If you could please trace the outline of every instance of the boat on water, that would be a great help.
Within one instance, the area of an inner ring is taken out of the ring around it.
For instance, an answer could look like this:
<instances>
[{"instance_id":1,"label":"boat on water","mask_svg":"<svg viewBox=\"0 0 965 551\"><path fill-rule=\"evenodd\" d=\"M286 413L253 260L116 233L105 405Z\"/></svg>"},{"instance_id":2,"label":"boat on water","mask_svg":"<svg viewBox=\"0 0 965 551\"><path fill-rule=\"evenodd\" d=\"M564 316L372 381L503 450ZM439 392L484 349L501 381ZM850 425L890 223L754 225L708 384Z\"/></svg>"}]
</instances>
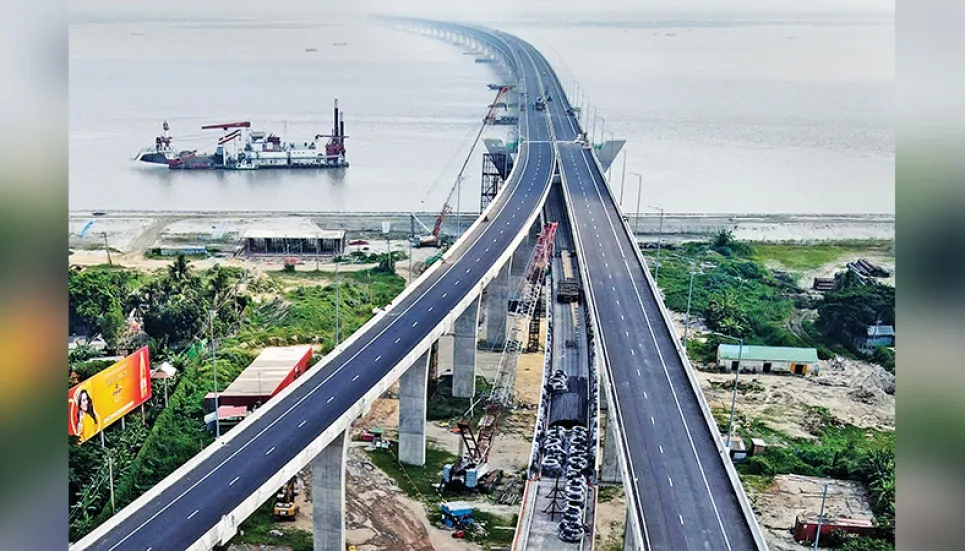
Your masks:
<instances>
[{"instance_id":1,"label":"boat on water","mask_svg":"<svg viewBox=\"0 0 965 551\"><path fill-rule=\"evenodd\" d=\"M168 122L163 122L161 135L155 138L155 146L143 148L135 157L134 161L165 165L170 169L191 170L254 170L266 168L342 168L350 166L346 159L344 123L335 99L334 122L331 134L317 134L311 141L297 142L283 142L280 136L259 131L250 131L251 123L247 121L212 124L203 126L202 130L222 130L222 136L218 139L213 153L200 152L196 149L177 151L172 144L173 140Z\"/></svg>"}]
</instances>

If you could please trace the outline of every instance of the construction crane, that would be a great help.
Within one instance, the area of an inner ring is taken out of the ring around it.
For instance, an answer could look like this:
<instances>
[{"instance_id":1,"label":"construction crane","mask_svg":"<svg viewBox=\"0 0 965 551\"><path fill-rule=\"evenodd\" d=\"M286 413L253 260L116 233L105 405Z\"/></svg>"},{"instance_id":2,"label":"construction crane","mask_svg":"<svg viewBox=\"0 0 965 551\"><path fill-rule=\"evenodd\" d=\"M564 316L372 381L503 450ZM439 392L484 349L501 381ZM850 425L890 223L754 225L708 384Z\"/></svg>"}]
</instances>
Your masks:
<instances>
[{"instance_id":1,"label":"construction crane","mask_svg":"<svg viewBox=\"0 0 965 551\"><path fill-rule=\"evenodd\" d=\"M510 321L511 333L503 349L495 382L488 397L484 412L474 433L471 422L472 414L457 422L457 430L461 438L460 456L456 464L445 465L443 470L442 487L461 485L468 489L475 489L477 485L484 484L489 472L488 459L503 411L512 405L517 364L523 348L522 329L533 316L544 287L546 271L551 258L558 223L554 222L543 226L520 286L517 290L515 304Z\"/></svg>"},{"instance_id":2,"label":"construction crane","mask_svg":"<svg viewBox=\"0 0 965 551\"><path fill-rule=\"evenodd\" d=\"M464 177L464 173L482 134L486 126L493 123L497 110L501 107L506 108L503 100L510 90L511 86L500 86L495 99L489 107L489 111L483 120L467 155L460 169L455 181L439 214L431 231L413 215L412 216L424 229L429 231L428 235L415 236L413 231L413 245L418 247L427 246L441 247L441 231L444 223L453 210L452 201Z\"/></svg>"}]
</instances>

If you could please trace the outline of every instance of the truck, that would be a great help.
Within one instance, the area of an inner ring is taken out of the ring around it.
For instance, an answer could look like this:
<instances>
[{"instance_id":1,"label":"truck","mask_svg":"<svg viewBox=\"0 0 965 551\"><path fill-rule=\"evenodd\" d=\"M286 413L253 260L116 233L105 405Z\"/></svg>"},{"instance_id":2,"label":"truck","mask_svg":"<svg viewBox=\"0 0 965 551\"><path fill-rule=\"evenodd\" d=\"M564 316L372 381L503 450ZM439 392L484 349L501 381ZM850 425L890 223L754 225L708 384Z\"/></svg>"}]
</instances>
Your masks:
<instances>
[{"instance_id":1,"label":"truck","mask_svg":"<svg viewBox=\"0 0 965 551\"><path fill-rule=\"evenodd\" d=\"M541 111L545 110L545 106L546 106L545 102L541 96L538 96L535 102L535 108L536 110Z\"/></svg>"}]
</instances>

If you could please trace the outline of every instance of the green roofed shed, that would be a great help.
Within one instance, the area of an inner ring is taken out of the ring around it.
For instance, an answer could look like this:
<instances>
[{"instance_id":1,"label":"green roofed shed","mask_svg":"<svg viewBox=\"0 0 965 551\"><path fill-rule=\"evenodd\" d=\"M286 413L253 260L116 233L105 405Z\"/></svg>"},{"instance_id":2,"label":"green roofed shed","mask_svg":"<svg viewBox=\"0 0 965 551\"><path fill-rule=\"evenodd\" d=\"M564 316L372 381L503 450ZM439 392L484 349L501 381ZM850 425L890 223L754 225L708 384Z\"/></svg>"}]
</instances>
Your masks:
<instances>
[{"instance_id":1,"label":"green roofed shed","mask_svg":"<svg viewBox=\"0 0 965 551\"><path fill-rule=\"evenodd\" d=\"M817 351L813 348L780 347L749 345L744 345L742 353L739 345L723 344L718 346L717 357L719 367L736 370L739 356L742 371L769 373L774 372L789 372L802 375L818 363Z\"/></svg>"}]
</instances>

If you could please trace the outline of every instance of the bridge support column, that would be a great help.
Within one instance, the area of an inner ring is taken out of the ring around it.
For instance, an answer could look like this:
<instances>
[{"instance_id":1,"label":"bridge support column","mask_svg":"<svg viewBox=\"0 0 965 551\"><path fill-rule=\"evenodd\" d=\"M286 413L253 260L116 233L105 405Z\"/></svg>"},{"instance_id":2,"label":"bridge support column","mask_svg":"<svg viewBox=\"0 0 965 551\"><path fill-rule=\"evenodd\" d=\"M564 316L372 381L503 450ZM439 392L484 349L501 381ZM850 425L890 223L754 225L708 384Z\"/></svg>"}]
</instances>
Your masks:
<instances>
[{"instance_id":1,"label":"bridge support column","mask_svg":"<svg viewBox=\"0 0 965 551\"><path fill-rule=\"evenodd\" d=\"M342 551L346 548L345 537L345 462L349 437L344 431L312 460L312 488L314 551Z\"/></svg>"},{"instance_id":2,"label":"bridge support column","mask_svg":"<svg viewBox=\"0 0 965 551\"><path fill-rule=\"evenodd\" d=\"M469 398L473 397L475 392L475 375L477 344L477 334L480 300L476 299L457 319L454 324L453 357L453 372L452 393L453 397ZM503 316L505 320L505 311Z\"/></svg>"},{"instance_id":3,"label":"bridge support column","mask_svg":"<svg viewBox=\"0 0 965 551\"><path fill-rule=\"evenodd\" d=\"M607 411L606 424L600 480L603 482L621 482L622 478L619 465L618 454L619 453L616 432L614 428L615 419L611 411Z\"/></svg>"},{"instance_id":4,"label":"bridge support column","mask_svg":"<svg viewBox=\"0 0 965 551\"><path fill-rule=\"evenodd\" d=\"M502 350L506 340L508 309L510 294L510 286L512 263L512 258L510 258L487 287L486 338L486 345L495 350Z\"/></svg>"},{"instance_id":5,"label":"bridge support column","mask_svg":"<svg viewBox=\"0 0 965 551\"><path fill-rule=\"evenodd\" d=\"M625 534L623 551L637 551L636 538L634 534L630 518L631 512L628 510L625 525Z\"/></svg>"},{"instance_id":6,"label":"bridge support column","mask_svg":"<svg viewBox=\"0 0 965 551\"><path fill-rule=\"evenodd\" d=\"M399 460L405 464L421 466L425 464L426 436L425 428L426 424L427 392L430 352L426 351L400 378L399 403Z\"/></svg>"}]
</instances>

